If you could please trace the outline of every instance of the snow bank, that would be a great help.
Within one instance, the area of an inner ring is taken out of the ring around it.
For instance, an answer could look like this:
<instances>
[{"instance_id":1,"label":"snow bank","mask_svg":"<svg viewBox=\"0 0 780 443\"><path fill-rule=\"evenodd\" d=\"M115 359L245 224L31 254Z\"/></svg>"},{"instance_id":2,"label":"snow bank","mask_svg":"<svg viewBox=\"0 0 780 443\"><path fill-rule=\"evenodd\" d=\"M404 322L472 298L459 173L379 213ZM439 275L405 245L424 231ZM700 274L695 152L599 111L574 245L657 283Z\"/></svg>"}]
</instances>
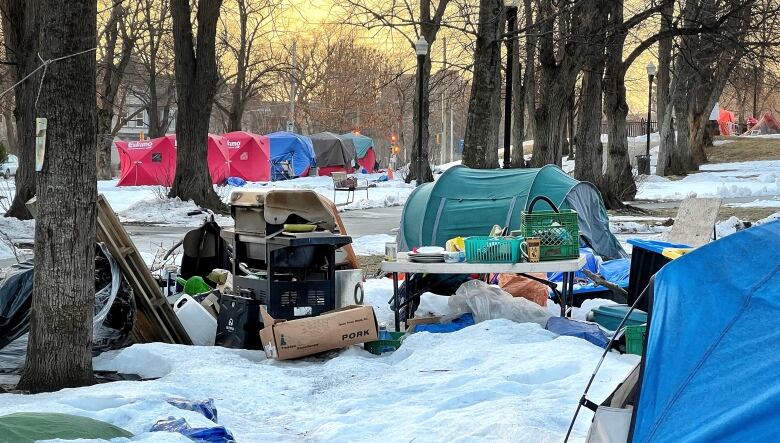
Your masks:
<instances>
[{"instance_id":1,"label":"snow bank","mask_svg":"<svg viewBox=\"0 0 780 443\"><path fill-rule=\"evenodd\" d=\"M331 359L313 358L290 362L267 361L260 352L160 344L136 345L121 351L104 354L95 360L96 369L138 373L161 378L144 382L121 382L37 395L0 395L0 415L20 411L52 411L81 415L109 422L135 433L138 440L159 441L167 435L145 433L156 420L170 416L184 417L194 426L206 426L210 423L197 413L179 410L164 401L173 396L195 399L214 398L221 422L241 441L260 441L309 439L317 441L384 441L503 440L536 442L561 441L581 393L602 351L584 340L568 337L558 337L534 324L519 324L506 320L491 320L451 334L418 333L408 337L400 349L389 356L375 357L355 346ZM597 402L603 400L638 360L636 356L610 354L592 388L590 398ZM574 432L575 440L583 440L592 416L586 411L579 419Z\"/></svg>"},{"instance_id":2,"label":"snow bank","mask_svg":"<svg viewBox=\"0 0 780 443\"><path fill-rule=\"evenodd\" d=\"M747 162L702 165L699 173L691 174L680 180L662 180L644 178L638 185L637 199L664 200L681 200L687 197L721 197L725 198L742 197L755 197L780 195L780 161L753 161Z\"/></svg>"},{"instance_id":3,"label":"snow bank","mask_svg":"<svg viewBox=\"0 0 780 443\"><path fill-rule=\"evenodd\" d=\"M385 251L385 244L389 242L395 242L397 238L386 234L379 234L375 235L366 235L353 240L352 247L357 255L384 255Z\"/></svg>"},{"instance_id":4,"label":"snow bank","mask_svg":"<svg viewBox=\"0 0 780 443\"><path fill-rule=\"evenodd\" d=\"M13 244L22 243L33 243L35 235L35 224L34 220L22 220L10 217L0 217L0 259L6 259L15 257L14 253ZM23 253L25 251L17 251Z\"/></svg>"},{"instance_id":5,"label":"snow bank","mask_svg":"<svg viewBox=\"0 0 780 443\"><path fill-rule=\"evenodd\" d=\"M729 219L716 223L715 227L718 238L721 238L746 228L750 226L759 225L770 222L780 220L780 212L776 212L763 219L751 223L747 223L732 215Z\"/></svg>"},{"instance_id":6,"label":"snow bank","mask_svg":"<svg viewBox=\"0 0 780 443\"><path fill-rule=\"evenodd\" d=\"M192 227L200 227L208 217L193 201L183 201L178 198L164 199L153 197L137 201L124 210L118 213L121 221L132 223L143 223ZM230 226L234 224L232 218L218 215L214 218L222 226Z\"/></svg>"},{"instance_id":7,"label":"snow bank","mask_svg":"<svg viewBox=\"0 0 780 443\"><path fill-rule=\"evenodd\" d=\"M729 203L724 206L731 207L740 207L744 208L751 207L759 207L776 208L780 208L780 199L777 198L769 200L765 200L757 199L749 202L735 203Z\"/></svg>"}]
</instances>

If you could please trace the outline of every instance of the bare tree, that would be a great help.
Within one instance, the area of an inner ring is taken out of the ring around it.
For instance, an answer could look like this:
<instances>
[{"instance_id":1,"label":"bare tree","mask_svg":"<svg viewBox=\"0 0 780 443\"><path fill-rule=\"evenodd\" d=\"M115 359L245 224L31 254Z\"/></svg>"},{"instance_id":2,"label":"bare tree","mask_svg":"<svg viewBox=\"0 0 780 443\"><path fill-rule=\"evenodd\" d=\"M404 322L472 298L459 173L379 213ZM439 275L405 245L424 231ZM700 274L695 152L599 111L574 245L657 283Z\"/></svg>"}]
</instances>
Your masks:
<instances>
[{"instance_id":1,"label":"bare tree","mask_svg":"<svg viewBox=\"0 0 780 443\"><path fill-rule=\"evenodd\" d=\"M29 338L26 364L17 388L34 392L51 391L90 384L93 380L91 347L94 304L94 269L97 197L95 151L96 83L96 66L94 48L96 41L96 2L87 0L39 0L40 6L41 23L47 31L40 34L40 57L52 61L47 67L41 86L38 114L48 120L44 161L38 178L38 210L35 229L35 265Z\"/></svg>"},{"instance_id":2,"label":"bare tree","mask_svg":"<svg viewBox=\"0 0 780 443\"><path fill-rule=\"evenodd\" d=\"M9 61L13 63L13 74L11 78L13 83L20 82L14 89L14 111L15 125L18 148L19 166L15 177L16 191L10 207L5 215L29 220L32 216L24 204L36 194L35 165L35 106L38 83L40 73L32 74L39 66L38 52L39 48L38 21L38 1L10 0L1 0L0 4L3 20L4 41Z\"/></svg>"},{"instance_id":3,"label":"bare tree","mask_svg":"<svg viewBox=\"0 0 780 443\"><path fill-rule=\"evenodd\" d=\"M193 201L200 206L220 211L225 211L224 204L214 190L207 163L207 146L209 123L218 80L215 49L216 39L216 28L222 0L198 0L195 12L197 35L193 37L192 10L188 0L171 0L171 6L175 55L175 73L177 86L178 108L176 130L178 150L175 178L169 196Z\"/></svg>"},{"instance_id":4,"label":"bare tree","mask_svg":"<svg viewBox=\"0 0 780 443\"><path fill-rule=\"evenodd\" d=\"M218 39L218 48L221 73L221 83L229 92L226 100L216 100L215 104L226 117L226 132L242 130L242 120L249 101L253 99L279 82L286 67L281 56L275 48L274 39L275 34L274 19L283 12L279 4L268 0L255 1L243 0L230 0L223 8L220 20L221 24Z\"/></svg>"},{"instance_id":5,"label":"bare tree","mask_svg":"<svg viewBox=\"0 0 780 443\"><path fill-rule=\"evenodd\" d=\"M97 144L96 149L97 173L98 179L104 180L112 178L113 174L111 163L112 142L120 125L114 125L114 119L119 108L117 102L120 95L120 90L123 86L125 73L137 39L138 8L133 6L131 11L120 2L112 4L108 11L109 15L105 21L98 40L102 43L100 49L98 67L99 86L100 90L98 98L97 113Z\"/></svg>"}]
</instances>

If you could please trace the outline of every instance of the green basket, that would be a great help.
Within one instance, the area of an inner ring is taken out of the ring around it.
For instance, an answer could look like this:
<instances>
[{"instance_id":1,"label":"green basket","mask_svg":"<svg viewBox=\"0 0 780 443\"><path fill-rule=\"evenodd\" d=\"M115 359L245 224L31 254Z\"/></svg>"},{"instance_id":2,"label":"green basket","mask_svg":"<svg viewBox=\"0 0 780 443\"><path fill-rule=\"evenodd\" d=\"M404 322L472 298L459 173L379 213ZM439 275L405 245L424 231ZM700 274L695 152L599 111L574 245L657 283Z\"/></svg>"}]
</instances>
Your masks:
<instances>
[{"instance_id":1,"label":"green basket","mask_svg":"<svg viewBox=\"0 0 780 443\"><path fill-rule=\"evenodd\" d=\"M643 355L647 324L643 324L641 325L631 325L625 326L625 331L624 333L626 345L626 354Z\"/></svg>"},{"instance_id":2,"label":"green basket","mask_svg":"<svg viewBox=\"0 0 780 443\"><path fill-rule=\"evenodd\" d=\"M522 238L506 237L471 236L465 239L465 245L466 261L472 263L519 263L521 255L520 246L522 242Z\"/></svg>"},{"instance_id":3,"label":"green basket","mask_svg":"<svg viewBox=\"0 0 780 443\"><path fill-rule=\"evenodd\" d=\"M401 345L403 336L407 334L404 332L387 332L393 339L385 340L379 340L367 342L363 344L365 350L375 355L380 355L387 352L392 352L398 349Z\"/></svg>"},{"instance_id":4,"label":"green basket","mask_svg":"<svg viewBox=\"0 0 780 443\"><path fill-rule=\"evenodd\" d=\"M535 237L540 239L540 261L575 259L579 257L579 229L577 211L566 209L559 210L548 198L539 195L530 203L528 212L523 211L521 215L521 230L525 239ZM533 211L534 205L538 200L543 200L549 204L553 210L547 211Z\"/></svg>"}]
</instances>

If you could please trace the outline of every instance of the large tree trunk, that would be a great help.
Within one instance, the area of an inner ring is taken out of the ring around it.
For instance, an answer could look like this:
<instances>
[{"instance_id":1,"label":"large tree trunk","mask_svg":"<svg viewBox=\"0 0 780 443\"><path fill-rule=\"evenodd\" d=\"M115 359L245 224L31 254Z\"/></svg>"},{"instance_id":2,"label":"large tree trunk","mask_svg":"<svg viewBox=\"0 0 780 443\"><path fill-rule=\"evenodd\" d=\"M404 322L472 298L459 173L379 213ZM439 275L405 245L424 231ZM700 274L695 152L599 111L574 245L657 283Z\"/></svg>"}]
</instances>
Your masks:
<instances>
[{"instance_id":1,"label":"large tree trunk","mask_svg":"<svg viewBox=\"0 0 780 443\"><path fill-rule=\"evenodd\" d=\"M193 41L190 4L188 0L171 0L175 56L175 75L177 83L178 107L176 130L178 150L175 178L169 196L193 201L199 206L222 212L226 210L225 206L213 189L207 162L207 146L210 117L218 78L217 73L215 48L216 28L221 4L221 0L199 0L197 10L197 38Z\"/></svg>"},{"instance_id":2,"label":"large tree trunk","mask_svg":"<svg viewBox=\"0 0 780 443\"><path fill-rule=\"evenodd\" d=\"M38 112L48 120L47 139L43 169L38 175L38 214L35 230L35 269L27 360L18 388L35 392L51 391L90 384L93 380L91 347L94 298L94 267L96 219L95 110L96 73L94 52L88 50L96 46L96 2L87 0L41 0L41 23L47 32L41 34L41 57L51 59L89 51L49 65L42 87Z\"/></svg>"},{"instance_id":3,"label":"large tree trunk","mask_svg":"<svg viewBox=\"0 0 780 443\"><path fill-rule=\"evenodd\" d=\"M621 207L624 200L634 200L637 190L630 162L628 150L626 120L628 113L628 105L626 99L625 77L627 68L623 62L623 50L625 39L625 34L613 32L607 37L607 46L604 83L604 108L606 116L608 129L607 167L602 194L605 204L612 208ZM613 10L608 23L611 29L615 29L623 24L623 1L618 4L612 3Z\"/></svg>"},{"instance_id":4,"label":"large tree trunk","mask_svg":"<svg viewBox=\"0 0 780 443\"><path fill-rule=\"evenodd\" d=\"M523 0L523 4L525 20L525 26L529 31L526 37L525 50L525 71L523 80L525 108L529 113L529 118L525 128L525 138L533 138L533 130L534 122L533 113L536 108L536 96L537 92L536 87L536 59L535 55L537 50L536 44L537 38L535 34L536 30L530 28L533 24L533 5L532 0Z\"/></svg>"},{"instance_id":5,"label":"large tree trunk","mask_svg":"<svg viewBox=\"0 0 780 443\"><path fill-rule=\"evenodd\" d=\"M559 71L556 67L548 68L542 67L539 94L533 120L534 124L534 136L533 155L531 161L531 167L541 167L548 164L562 166L562 143L565 133L569 98L566 96L569 90L557 77L565 74L562 73L556 74L550 71Z\"/></svg>"},{"instance_id":6,"label":"large tree trunk","mask_svg":"<svg viewBox=\"0 0 780 443\"><path fill-rule=\"evenodd\" d=\"M480 0L478 32L474 57L474 71L464 141L463 164L472 168L489 169L498 167L498 158L499 130L501 118L500 100L502 83L500 74L501 62L501 37L504 26L504 6L502 0Z\"/></svg>"},{"instance_id":7,"label":"large tree trunk","mask_svg":"<svg viewBox=\"0 0 780 443\"><path fill-rule=\"evenodd\" d=\"M671 115L666 116L672 112L671 104L671 63L673 38L662 38L658 44L658 70L656 78L657 85L656 89L657 111L657 118L660 136L659 154L656 169L656 174L661 176L665 175L669 153L675 143L674 131L671 126L672 121ZM659 32L663 33L671 29L674 10L674 0L664 0L663 7L661 11L661 26Z\"/></svg>"},{"instance_id":8,"label":"large tree trunk","mask_svg":"<svg viewBox=\"0 0 780 443\"><path fill-rule=\"evenodd\" d=\"M521 168L526 166L523 147L525 122L525 84L521 83L522 74L521 76L522 63L519 62L519 45L515 42L513 48L515 51L515 58L518 62L514 68L512 78L513 86L512 93L513 91L512 141L513 149L511 153L511 163L514 168Z\"/></svg>"},{"instance_id":9,"label":"large tree trunk","mask_svg":"<svg viewBox=\"0 0 780 443\"><path fill-rule=\"evenodd\" d=\"M32 216L24 204L36 194L35 165L35 103L40 74L36 74L20 84L14 90L15 107L14 112L17 140L19 164L15 179L16 191L10 207L5 216L29 220ZM7 57L16 64L14 68L14 80L18 81L28 75L38 67L38 20L37 15L38 1L4 0L7 15L2 22L6 44L8 48Z\"/></svg>"},{"instance_id":10,"label":"large tree trunk","mask_svg":"<svg viewBox=\"0 0 780 443\"><path fill-rule=\"evenodd\" d=\"M601 50L592 51L583 71L582 84L579 107L579 114L576 138L577 142L577 150L574 175L578 180L591 182L601 189L603 174L603 146L601 140L602 101L604 61L603 46Z\"/></svg>"},{"instance_id":11,"label":"large tree trunk","mask_svg":"<svg viewBox=\"0 0 780 443\"><path fill-rule=\"evenodd\" d=\"M113 172L111 166L111 158L113 139L112 123L114 115L112 106L111 108L98 108L96 123L97 127L96 146L97 150L96 155L97 180L110 180L113 176Z\"/></svg>"}]
</instances>

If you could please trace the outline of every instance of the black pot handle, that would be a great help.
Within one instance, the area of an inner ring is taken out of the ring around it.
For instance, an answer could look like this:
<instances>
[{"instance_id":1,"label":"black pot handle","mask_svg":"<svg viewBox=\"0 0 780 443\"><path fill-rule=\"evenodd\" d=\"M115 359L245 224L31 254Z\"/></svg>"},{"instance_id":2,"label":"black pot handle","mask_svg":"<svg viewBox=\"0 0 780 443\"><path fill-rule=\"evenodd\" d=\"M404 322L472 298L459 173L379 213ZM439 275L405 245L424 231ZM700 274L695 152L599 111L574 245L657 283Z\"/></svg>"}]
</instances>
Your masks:
<instances>
[{"instance_id":1,"label":"black pot handle","mask_svg":"<svg viewBox=\"0 0 780 443\"><path fill-rule=\"evenodd\" d=\"M539 200L543 200L544 201L551 207L554 212L559 213L559 209L556 206L550 199L545 196L538 196L533 199L529 205L528 213L533 213L533 210L535 205Z\"/></svg>"}]
</instances>

